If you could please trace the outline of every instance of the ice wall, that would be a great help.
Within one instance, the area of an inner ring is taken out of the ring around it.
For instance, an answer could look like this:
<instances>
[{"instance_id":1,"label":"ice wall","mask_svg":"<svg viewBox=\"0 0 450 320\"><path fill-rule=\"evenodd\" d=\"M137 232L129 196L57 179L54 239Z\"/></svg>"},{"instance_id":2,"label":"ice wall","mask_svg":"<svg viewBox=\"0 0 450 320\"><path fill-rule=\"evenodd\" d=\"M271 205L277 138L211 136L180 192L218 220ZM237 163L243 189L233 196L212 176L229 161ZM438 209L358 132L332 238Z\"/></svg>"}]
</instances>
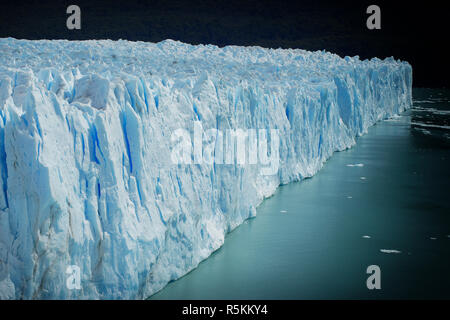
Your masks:
<instances>
[{"instance_id":1,"label":"ice wall","mask_svg":"<svg viewBox=\"0 0 450 320\"><path fill-rule=\"evenodd\" d=\"M145 298L194 268L223 244L225 234L256 213L255 208L281 184L312 176L335 151L346 149L375 122L401 112L411 105L412 68L409 64L392 59L360 61L358 57L344 59L326 52L238 47L194 46L168 40L156 44L124 41L27 41L8 38L0 41L0 298L65 298ZM260 175L260 165L173 164L171 133L180 128L193 131L194 121L199 121L204 129L277 129L279 133L279 170L273 175ZM81 281L81 289L69 289L67 267L79 266Z\"/></svg>"}]
</instances>

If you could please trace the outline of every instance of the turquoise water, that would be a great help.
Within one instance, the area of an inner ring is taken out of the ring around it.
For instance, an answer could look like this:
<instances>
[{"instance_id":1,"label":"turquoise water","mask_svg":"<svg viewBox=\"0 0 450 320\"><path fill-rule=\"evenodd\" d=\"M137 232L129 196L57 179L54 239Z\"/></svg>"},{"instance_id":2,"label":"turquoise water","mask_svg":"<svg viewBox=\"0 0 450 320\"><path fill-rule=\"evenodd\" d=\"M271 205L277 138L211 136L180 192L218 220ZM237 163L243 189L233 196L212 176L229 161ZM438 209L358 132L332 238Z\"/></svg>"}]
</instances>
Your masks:
<instances>
[{"instance_id":1,"label":"turquoise water","mask_svg":"<svg viewBox=\"0 0 450 320\"><path fill-rule=\"evenodd\" d=\"M280 187L274 196L264 201L257 211L257 217L247 221L227 236L224 245L196 269L151 297L151 299L277 299L450 298L450 165L449 123L450 91L422 89L414 89L414 107L397 118L381 122L369 129L369 133L359 139L352 149L334 154L319 173L310 179ZM376 264L381 268L381 290L368 290L366 286L366 267ZM397 253L383 253L382 249L400 251Z\"/></svg>"}]
</instances>

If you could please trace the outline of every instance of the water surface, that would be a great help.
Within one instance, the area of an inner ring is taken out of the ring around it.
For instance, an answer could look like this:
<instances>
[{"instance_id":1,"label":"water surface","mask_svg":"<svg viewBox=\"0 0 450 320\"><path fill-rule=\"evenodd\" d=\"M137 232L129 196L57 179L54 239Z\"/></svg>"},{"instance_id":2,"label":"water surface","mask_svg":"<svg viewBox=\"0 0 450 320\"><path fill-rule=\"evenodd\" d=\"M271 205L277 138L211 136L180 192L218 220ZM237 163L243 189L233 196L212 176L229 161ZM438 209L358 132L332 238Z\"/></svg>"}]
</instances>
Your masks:
<instances>
[{"instance_id":1,"label":"water surface","mask_svg":"<svg viewBox=\"0 0 450 320\"><path fill-rule=\"evenodd\" d=\"M393 119L381 122L369 129L369 133L359 139L352 149L334 154L319 173L310 179L280 187L274 196L264 201L257 211L257 217L247 221L227 236L224 245L196 269L151 297L151 299L277 299L450 298L450 134L450 92L442 90L414 89L414 108ZM378 265L381 269L381 290L368 290L366 286L366 270L369 265Z\"/></svg>"}]
</instances>

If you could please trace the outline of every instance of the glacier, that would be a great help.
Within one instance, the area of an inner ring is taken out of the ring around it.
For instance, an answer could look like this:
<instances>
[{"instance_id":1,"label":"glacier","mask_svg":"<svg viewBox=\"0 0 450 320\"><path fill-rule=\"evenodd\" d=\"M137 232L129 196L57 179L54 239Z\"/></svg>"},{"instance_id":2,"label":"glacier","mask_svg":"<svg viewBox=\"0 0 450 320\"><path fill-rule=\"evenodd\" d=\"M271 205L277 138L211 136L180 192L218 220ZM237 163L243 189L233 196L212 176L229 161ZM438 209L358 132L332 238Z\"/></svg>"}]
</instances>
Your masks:
<instances>
[{"instance_id":1,"label":"glacier","mask_svg":"<svg viewBox=\"0 0 450 320\"><path fill-rule=\"evenodd\" d=\"M412 70L410 64L392 58L361 60L357 57L342 57L324 51L310 52L298 49L267 49L259 47L192 45L170 40L154 43L102 40L75 41L59 40L32 41L2 38L0 45L0 299L143 299L190 271L224 243L225 235L247 219L256 215L256 209L263 199L272 195L279 185L313 176L334 152L347 149L377 121L394 116L411 106ZM174 164L171 160L171 133L180 128L193 132L196 120L206 129L277 129L279 133L279 170L273 175L261 175L259 165L207 164ZM79 266L80 288L72 288L66 284L68 266Z\"/></svg>"}]
</instances>

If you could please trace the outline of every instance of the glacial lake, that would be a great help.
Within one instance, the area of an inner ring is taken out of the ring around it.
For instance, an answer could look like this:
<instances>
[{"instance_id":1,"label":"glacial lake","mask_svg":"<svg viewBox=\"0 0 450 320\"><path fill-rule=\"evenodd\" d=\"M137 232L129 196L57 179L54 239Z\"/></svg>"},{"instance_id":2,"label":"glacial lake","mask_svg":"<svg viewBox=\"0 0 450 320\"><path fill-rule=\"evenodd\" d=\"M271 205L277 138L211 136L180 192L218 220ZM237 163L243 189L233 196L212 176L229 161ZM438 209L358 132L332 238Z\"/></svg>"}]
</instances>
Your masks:
<instances>
[{"instance_id":1,"label":"glacial lake","mask_svg":"<svg viewBox=\"0 0 450 320\"><path fill-rule=\"evenodd\" d=\"M380 122L369 129L369 133L359 138L353 148L333 155L313 178L280 187L272 197L267 199L258 207L256 218L250 219L226 236L224 245L190 273L168 285L149 299L365 299L450 298L450 91L432 89L413 89L414 103L412 109L395 118ZM369 265L378 265L381 271L381 290L368 290L366 284L369 275L366 271Z\"/></svg>"}]
</instances>

